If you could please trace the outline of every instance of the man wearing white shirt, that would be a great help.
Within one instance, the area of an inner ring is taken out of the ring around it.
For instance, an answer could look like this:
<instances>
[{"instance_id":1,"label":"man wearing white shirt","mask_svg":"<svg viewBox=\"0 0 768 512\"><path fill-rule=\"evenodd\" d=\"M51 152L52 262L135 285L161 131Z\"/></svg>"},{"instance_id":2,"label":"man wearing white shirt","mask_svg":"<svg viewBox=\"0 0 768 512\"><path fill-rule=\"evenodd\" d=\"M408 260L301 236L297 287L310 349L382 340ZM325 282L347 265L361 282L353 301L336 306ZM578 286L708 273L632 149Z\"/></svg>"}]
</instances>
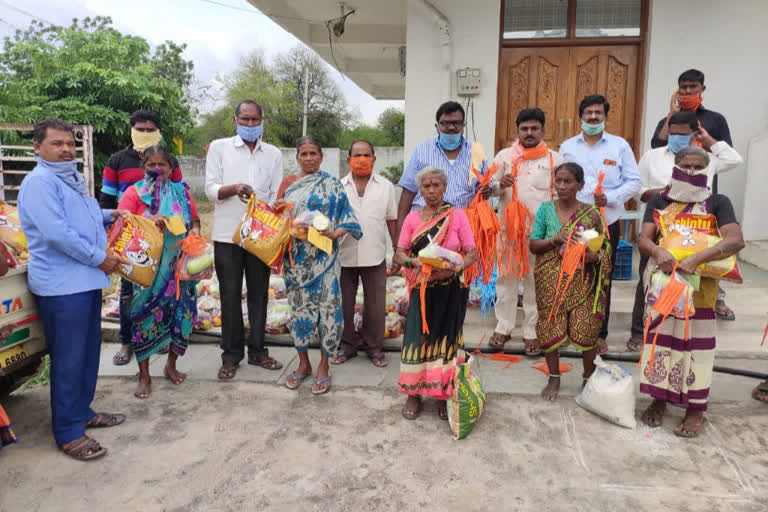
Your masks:
<instances>
[{"instance_id":1,"label":"man wearing white shirt","mask_svg":"<svg viewBox=\"0 0 768 512\"><path fill-rule=\"evenodd\" d=\"M340 364L357 355L357 342L355 338L354 318L358 283L362 281L364 295L362 333L362 340L369 358L375 366L384 367L389 363L382 350L385 326L387 232L394 248L397 226L397 209L394 186L390 181L372 172L375 159L373 146L369 141L359 140L351 145L348 158L350 173L341 180L353 211L361 226L363 235L359 241L351 237L345 237L340 244L339 253L342 268L340 279L344 324L341 342L338 352L330 362Z\"/></svg>"},{"instance_id":2,"label":"man wearing white shirt","mask_svg":"<svg viewBox=\"0 0 768 512\"><path fill-rule=\"evenodd\" d=\"M717 141L700 125L694 112L680 111L670 116L668 123L668 136L667 145L649 150L642 157L639 163L639 172L643 185L639 193L640 201L645 204L654 196L662 192L669 183L673 171L675 154L684 148L698 144L710 153L710 163L708 167L708 187L712 187L715 176L736 167L742 163L742 157L725 141ZM641 351L643 342L645 295L642 278L648 258L641 254L639 267L640 279L637 285L632 317L631 336L627 343L628 351Z\"/></svg>"},{"instance_id":3,"label":"man wearing white shirt","mask_svg":"<svg viewBox=\"0 0 768 512\"><path fill-rule=\"evenodd\" d=\"M641 182L633 152L627 141L620 137L605 132L605 125L611 104L601 95L591 95L584 98L579 105L579 113L582 123L582 133L563 142L558 151L566 161L579 163L584 170L585 185L576 196L581 201L605 208L605 219L610 237L611 249L611 265L615 265L616 251L619 239L619 220L624 212L624 203L631 198L640 190ZM607 294L606 315L603 327L598 337L598 353L602 355L608 351L607 340L611 298L611 283L609 282ZM602 194L594 194L600 171L605 173Z\"/></svg>"},{"instance_id":4,"label":"man wearing white shirt","mask_svg":"<svg viewBox=\"0 0 768 512\"><path fill-rule=\"evenodd\" d=\"M214 242L215 268L220 287L222 326L222 365L218 373L218 379L228 380L235 376L238 365L245 355L245 345L241 298L243 276L245 272L248 315L250 326L248 341L248 363L272 370L282 369L282 364L270 357L264 345L264 331L268 294L270 268L260 260L233 243L232 238L245 212L247 202L253 193L259 199L270 204L274 203L283 174L281 153L276 147L262 141L263 119L261 106L251 100L244 100L236 106L234 118L237 136L214 140L210 145L206 159L206 196L215 203L212 238Z\"/></svg>"}]
</instances>

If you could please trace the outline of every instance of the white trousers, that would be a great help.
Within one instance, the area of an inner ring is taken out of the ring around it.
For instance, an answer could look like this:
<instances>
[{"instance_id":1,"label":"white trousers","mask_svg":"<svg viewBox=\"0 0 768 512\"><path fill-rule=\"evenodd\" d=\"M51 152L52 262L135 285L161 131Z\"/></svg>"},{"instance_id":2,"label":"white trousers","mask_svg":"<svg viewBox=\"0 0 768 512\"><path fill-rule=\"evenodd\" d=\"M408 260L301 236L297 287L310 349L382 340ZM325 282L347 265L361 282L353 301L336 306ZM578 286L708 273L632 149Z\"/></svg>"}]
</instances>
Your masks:
<instances>
[{"instance_id":1,"label":"white trousers","mask_svg":"<svg viewBox=\"0 0 768 512\"><path fill-rule=\"evenodd\" d=\"M516 277L503 277L499 276L496 285L497 298L495 308L497 323L495 332L510 336L516 325L518 297L518 287L519 283ZM536 340L536 325L538 318L533 271L536 257L530 253L530 274L522 280L523 288L523 307L524 317L522 329L524 339Z\"/></svg>"}]
</instances>

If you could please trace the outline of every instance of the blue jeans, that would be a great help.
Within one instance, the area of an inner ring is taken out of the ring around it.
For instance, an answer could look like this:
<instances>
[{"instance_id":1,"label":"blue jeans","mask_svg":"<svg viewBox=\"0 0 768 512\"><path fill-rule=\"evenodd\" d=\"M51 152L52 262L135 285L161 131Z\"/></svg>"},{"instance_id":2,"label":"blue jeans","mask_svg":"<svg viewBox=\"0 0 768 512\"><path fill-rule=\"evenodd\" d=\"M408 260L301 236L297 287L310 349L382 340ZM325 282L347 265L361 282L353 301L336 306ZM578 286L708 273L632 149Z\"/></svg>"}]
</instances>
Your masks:
<instances>
[{"instance_id":1,"label":"blue jeans","mask_svg":"<svg viewBox=\"0 0 768 512\"><path fill-rule=\"evenodd\" d=\"M121 278L120 286L119 307L120 326L119 333L119 340L122 345L130 345L131 341L131 308L133 288L133 282Z\"/></svg>"},{"instance_id":2,"label":"blue jeans","mask_svg":"<svg viewBox=\"0 0 768 512\"><path fill-rule=\"evenodd\" d=\"M81 438L85 433L85 425L95 414L90 405L94 397L98 372L101 344L101 289L76 294L55 296L36 296L37 306L43 327L50 359L50 397L52 417L52 429L56 443L60 445Z\"/></svg>"}]
</instances>

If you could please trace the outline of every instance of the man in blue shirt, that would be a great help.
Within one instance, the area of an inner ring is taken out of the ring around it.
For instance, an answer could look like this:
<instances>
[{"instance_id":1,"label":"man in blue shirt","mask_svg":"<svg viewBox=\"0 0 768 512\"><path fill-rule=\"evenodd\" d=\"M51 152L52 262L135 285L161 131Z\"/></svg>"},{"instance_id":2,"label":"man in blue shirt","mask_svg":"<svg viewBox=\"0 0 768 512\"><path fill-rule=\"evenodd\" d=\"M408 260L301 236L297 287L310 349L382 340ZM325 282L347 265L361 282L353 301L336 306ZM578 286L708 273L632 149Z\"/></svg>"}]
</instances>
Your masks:
<instances>
[{"instance_id":1,"label":"man in blue shirt","mask_svg":"<svg viewBox=\"0 0 768 512\"><path fill-rule=\"evenodd\" d=\"M50 392L53 434L57 444L64 453L78 460L85 460L103 456L108 451L96 441L85 435L85 428L116 426L126 420L123 414L95 413L90 407L95 392L101 346L101 290L111 285L108 277L121 261L108 247L105 227L125 211L115 210L102 210L96 200L90 196L83 177L76 168L74 131L70 124L58 119L46 119L36 124L33 131L34 147L38 164L23 181L18 198L20 222L27 239L30 258L28 269L28 286L36 301L50 357Z\"/></svg>"},{"instance_id":2,"label":"man in blue shirt","mask_svg":"<svg viewBox=\"0 0 768 512\"><path fill-rule=\"evenodd\" d=\"M415 181L416 176L421 169L431 166L442 169L449 179L443 200L457 208L466 208L476 193L477 182L475 178L470 179L471 156L472 144L461 135L465 125L465 113L461 104L452 101L441 104L436 113L436 135L418 145L413 151L398 184L402 189L398 210L398 234L405 218L412 208L420 208L426 205ZM479 171L485 173L486 162L482 161ZM485 195L490 196L490 188Z\"/></svg>"},{"instance_id":3,"label":"man in blue shirt","mask_svg":"<svg viewBox=\"0 0 768 512\"><path fill-rule=\"evenodd\" d=\"M620 137L605 132L605 123L611 106L603 95L591 95L584 98L579 105L579 113L582 123L582 133L563 142L559 149L560 154L566 161L575 162L583 167L585 182L584 186L577 196L579 200L605 208L605 217L610 237L612 265L615 265L616 251L620 234L619 219L624 212L624 203L640 191L642 184L633 152L627 141ZM598 341L598 354L605 354L608 349L607 345L608 325L610 313L611 283L608 283L606 317ZM602 184L604 192L600 194L594 194L600 171L604 172L605 176Z\"/></svg>"}]
</instances>

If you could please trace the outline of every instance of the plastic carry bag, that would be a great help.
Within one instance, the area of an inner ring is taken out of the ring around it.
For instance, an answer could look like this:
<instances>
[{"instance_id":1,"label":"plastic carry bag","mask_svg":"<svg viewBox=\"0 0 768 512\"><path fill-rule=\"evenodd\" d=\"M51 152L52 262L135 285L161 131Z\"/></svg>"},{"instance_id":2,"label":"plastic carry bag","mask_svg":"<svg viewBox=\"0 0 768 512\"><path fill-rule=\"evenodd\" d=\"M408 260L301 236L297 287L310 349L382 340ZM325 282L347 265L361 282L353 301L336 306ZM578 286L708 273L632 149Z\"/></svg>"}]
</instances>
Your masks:
<instances>
[{"instance_id":1,"label":"plastic carry bag","mask_svg":"<svg viewBox=\"0 0 768 512\"><path fill-rule=\"evenodd\" d=\"M22 230L19 216L17 208L0 200L0 239L11 251L7 251L6 258L10 256L9 265L14 268L18 264L28 264L29 258L26 238Z\"/></svg>"},{"instance_id":2,"label":"plastic carry bag","mask_svg":"<svg viewBox=\"0 0 768 512\"><path fill-rule=\"evenodd\" d=\"M282 258L282 253L289 238L290 228L290 207L288 206L279 210L275 210L252 194L240 224L233 236L233 242L258 258L268 266L272 266Z\"/></svg>"},{"instance_id":3,"label":"plastic carry bag","mask_svg":"<svg viewBox=\"0 0 768 512\"><path fill-rule=\"evenodd\" d=\"M632 429L636 428L634 385L632 375L628 370L617 364L604 362L598 355L595 360L596 368L581 392L576 398L576 402L585 409L617 425Z\"/></svg>"},{"instance_id":4,"label":"plastic carry bag","mask_svg":"<svg viewBox=\"0 0 768 512\"><path fill-rule=\"evenodd\" d=\"M108 248L125 261L118 266L117 273L126 279L142 287L147 288L153 284L162 255L163 249L163 234L153 220L137 215L129 214L118 218L110 229L108 239Z\"/></svg>"},{"instance_id":5,"label":"plastic carry bag","mask_svg":"<svg viewBox=\"0 0 768 512\"><path fill-rule=\"evenodd\" d=\"M675 317L681 319L685 319L687 310L689 317L696 313L693 301L693 293L698 290L700 282L700 276L694 274L689 276L683 275L676 271L672 275L666 274L660 270L656 270L651 275L650 281L646 295L646 305L650 308L656 303L663 290L672 278L688 286L688 293L683 293L673 307L670 314ZM688 307L686 311L686 300Z\"/></svg>"},{"instance_id":6,"label":"plastic carry bag","mask_svg":"<svg viewBox=\"0 0 768 512\"><path fill-rule=\"evenodd\" d=\"M662 210L655 210L653 214L654 220L662 235L659 245L669 251L677 261L681 261L687 257L714 246L721 241L717 220L714 215L703 215ZM701 276L741 283L744 281L735 255L719 260L711 261L698 266L697 271Z\"/></svg>"},{"instance_id":7,"label":"plastic carry bag","mask_svg":"<svg viewBox=\"0 0 768 512\"><path fill-rule=\"evenodd\" d=\"M283 334L288 332L288 326L291 315L291 309L287 299L280 299L276 300L271 300L268 302L265 327L265 332L269 334Z\"/></svg>"},{"instance_id":8,"label":"plastic carry bag","mask_svg":"<svg viewBox=\"0 0 768 512\"><path fill-rule=\"evenodd\" d=\"M475 359L470 355L467 361L457 366L453 384L453 392L446 405L450 427L456 439L461 439L469 435L476 425L483 411L486 398L480 379L472 370Z\"/></svg>"},{"instance_id":9,"label":"plastic carry bag","mask_svg":"<svg viewBox=\"0 0 768 512\"><path fill-rule=\"evenodd\" d=\"M306 210L292 219L290 233L296 239L306 240L308 236L308 230L310 226L314 226L319 231L324 231L330 228L330 221L323 213L313 210Z\"/></svg>"},{"instance_id":10,"label":"plastic carry bag","mask_svg":"<svg viewBox=\"0 0 768 512\"><path fill-rule=\"evenodd\" d=\"M419 252L418 257L422 264L428 264L437 269L447 269L457 271L463 266L464 260L461 254L442 247L431 242L426 247Z\"/></svg>"}]
</instances>

